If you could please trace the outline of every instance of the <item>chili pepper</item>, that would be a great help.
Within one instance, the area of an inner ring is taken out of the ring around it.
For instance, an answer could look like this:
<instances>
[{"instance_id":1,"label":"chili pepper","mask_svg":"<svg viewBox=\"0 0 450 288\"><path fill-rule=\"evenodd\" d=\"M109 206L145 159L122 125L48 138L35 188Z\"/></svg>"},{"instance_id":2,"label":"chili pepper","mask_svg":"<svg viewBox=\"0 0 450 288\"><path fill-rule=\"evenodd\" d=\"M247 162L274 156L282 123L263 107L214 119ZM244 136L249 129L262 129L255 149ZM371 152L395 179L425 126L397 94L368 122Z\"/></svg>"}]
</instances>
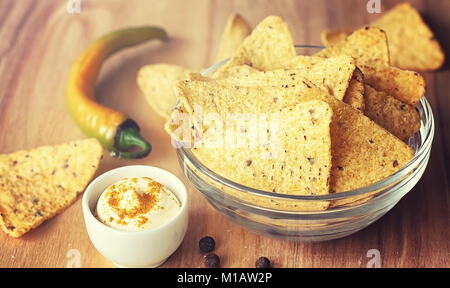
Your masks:
<instances>
[{"instance_id":1,"label":"chili pepper","mask_svg":"<svg viewBox=\"0 0 450 288\"><path fill-rule=\"evenodd\" d=\"M94 86L103 63L109 57L122 49L140 44L152 39L167 40L167 33L161 28L150 26L141 27L131 28L115 31L105 35L92 43L78 58L74 63L71 69L67 83L66 94L66 101L69 112L73 119L80 128L87 136L97 138L103 145L114 157L125 158L141 158L147 156L151 150L151 145L139 135L139 127L137 123L124 114L99 104L95 100Z\"/></svg>"}]
</instances>

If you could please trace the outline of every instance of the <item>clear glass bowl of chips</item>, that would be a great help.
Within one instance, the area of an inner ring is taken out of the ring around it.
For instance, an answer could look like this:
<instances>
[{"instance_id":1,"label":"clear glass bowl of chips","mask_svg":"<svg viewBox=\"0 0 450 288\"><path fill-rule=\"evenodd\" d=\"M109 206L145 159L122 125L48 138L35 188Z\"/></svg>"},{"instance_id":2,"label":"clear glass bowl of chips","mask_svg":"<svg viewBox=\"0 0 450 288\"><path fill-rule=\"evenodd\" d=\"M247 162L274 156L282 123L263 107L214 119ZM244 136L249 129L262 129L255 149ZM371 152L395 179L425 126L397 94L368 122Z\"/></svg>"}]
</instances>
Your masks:
<instances>
[{"instance_id":1,"label":"clear glass bowl of chips","mask_svg":"<svg viewBox=\"0 0 450 288\"><path fill-rule=\"evenodd\" d=\"M246 229L262 235L288 240L310 242L323 241L340 238L354 233L366 227L381 217L396 205L417 183L425 171L429 158L435 129L432 109L424 96L416 106L421 118L421 128L406 142L414 151L414 157L403 167L394 174L376 183L359 189L338 193L316 196L310 196L290 195L254 189L229 180L211 170L195 156L191 149L180 147L177 150L178 159L184 173L194 187L200 191L214 208L229 219ZM223 61L206 70L204 74L208 73L227 61Z\"/></svg>"}]
</instances>

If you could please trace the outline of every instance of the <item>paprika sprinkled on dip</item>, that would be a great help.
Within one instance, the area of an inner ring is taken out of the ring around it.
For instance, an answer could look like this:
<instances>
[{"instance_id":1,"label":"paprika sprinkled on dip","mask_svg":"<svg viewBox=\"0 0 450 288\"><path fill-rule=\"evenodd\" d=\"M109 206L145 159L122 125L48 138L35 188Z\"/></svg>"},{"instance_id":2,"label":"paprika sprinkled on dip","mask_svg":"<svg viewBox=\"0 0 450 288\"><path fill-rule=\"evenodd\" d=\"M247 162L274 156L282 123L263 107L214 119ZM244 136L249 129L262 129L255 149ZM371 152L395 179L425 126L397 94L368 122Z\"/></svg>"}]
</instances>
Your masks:
<instances>
[{"instance_id":1,"label":"paprika sprinkled on dip","mask_svg":"<svg viewBox=\"0 0 450 288\"><path fill-rule=\"evenodd\" d=\"M98 201L95 215L101 222L110 227L124 231L140 231L153 229L171 220L180 210L181 204L173 193L161 184L147 177L141 177L139 178L125 178L108 187L102 194Z\"/></svg>"}]
</instances>

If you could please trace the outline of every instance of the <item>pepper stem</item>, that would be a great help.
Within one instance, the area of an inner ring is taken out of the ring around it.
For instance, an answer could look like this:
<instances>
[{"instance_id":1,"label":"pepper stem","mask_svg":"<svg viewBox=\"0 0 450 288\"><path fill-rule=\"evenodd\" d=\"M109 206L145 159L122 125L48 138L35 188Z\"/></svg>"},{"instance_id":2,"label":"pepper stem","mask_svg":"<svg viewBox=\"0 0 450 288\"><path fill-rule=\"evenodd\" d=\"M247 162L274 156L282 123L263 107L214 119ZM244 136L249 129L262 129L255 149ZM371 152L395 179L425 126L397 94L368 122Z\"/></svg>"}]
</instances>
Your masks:
<instances>
[{"instance_id":1,"label":"pepper stem","mask_svg":"<svg viewBox=\"0 0 450 288\"><path fill-rule=\"evenodd\" d=\"M111 151L111 155L114 157L128 159L133 159L146 157L151 151L152 147L145 139L143 139L139 133L139 127L132 119L128 119L119 126L115 136L114 150ZM131 149L136 147L140 148L140 151L128 151Z\"/></svg>"}]
</instances>

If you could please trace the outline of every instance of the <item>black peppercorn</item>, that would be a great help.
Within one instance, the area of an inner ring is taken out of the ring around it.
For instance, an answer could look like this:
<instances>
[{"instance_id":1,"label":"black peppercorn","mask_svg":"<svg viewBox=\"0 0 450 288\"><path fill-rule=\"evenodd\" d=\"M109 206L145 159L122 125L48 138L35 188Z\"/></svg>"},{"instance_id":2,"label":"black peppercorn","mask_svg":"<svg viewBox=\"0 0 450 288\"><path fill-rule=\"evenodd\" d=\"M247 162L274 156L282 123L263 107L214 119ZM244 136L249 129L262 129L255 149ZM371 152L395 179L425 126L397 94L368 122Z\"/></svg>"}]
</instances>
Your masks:
<instances>
[{"instance_id":1,"label":"black peppercorn","mask_svg":"<svg viewBox=\"0 0 450 288\"><path fill-rule=\"evenodd\" d=\"M199 247L201 251L207 253L213 251L215 247L215 242L213 238L208 236L206 236L199 240Z\"/></svg>"},{"instance_id":2,"label":"black peppercorn","mask_svg":"<svg viewBox=\"0 0 450 288\"><path fill-rule=\"evenodd\" d=\"M270 262L268 258L264 257L260 257L255 263L255 267L258 268L270 268Z\"/></svg>"},{"instance_id":3,"label":"black peppercorn","mask_svg":"<svg viewBox=\"0 0 450 288\"><path fill-rule=\"evenodd\" d=\"M220 259L216 254L212 253L211 253L204 256L204 264L206 268L218 268L220 265Z\"/></svg>"}]
</instances>

